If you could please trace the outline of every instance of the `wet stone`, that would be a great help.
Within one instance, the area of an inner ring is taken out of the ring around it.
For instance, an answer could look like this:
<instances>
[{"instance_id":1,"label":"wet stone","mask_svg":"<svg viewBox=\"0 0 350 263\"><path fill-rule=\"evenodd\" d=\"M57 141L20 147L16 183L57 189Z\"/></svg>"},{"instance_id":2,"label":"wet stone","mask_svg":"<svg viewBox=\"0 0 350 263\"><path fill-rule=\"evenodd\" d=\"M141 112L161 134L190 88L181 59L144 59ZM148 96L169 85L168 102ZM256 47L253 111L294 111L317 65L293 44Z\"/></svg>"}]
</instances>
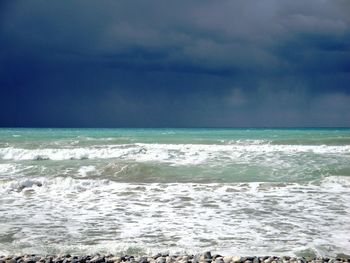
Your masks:
<instances>
[{"instance_id":1,"label":"wet stone","mask_svg":"<svg viewBox=\"0 0 350 263\"><path fill-rule=\"evenodd\" d=\"M60 258L56 258L52 261L55 263L61 263L64 261Z\"/></svg>"},{"instance_id":2,"label":"wet stone","mask_svg":"<svg viewBox=\"0 0 350 263\"><path fill-rule=\"evenodd\" d=\"M232 262L235 263L241 262L242 258L239 256L233 256L232 258Z\"/></svg>"},{"instance_id":3,"label":"wet stone","mask_svg":"<svg viewBox=\"0 0 350 263\"><path fill-rule=\"evenodd\" d=\"M169 256L168 254L158 254L152 257L139 256L135 257L126 255L122 257L117 257L110 254L106 256L104 255L96 254L92 256L88 255L84 256L73 256L69 254L53 256L40 257L36 255L31 255L29 254L21 256L0 256L0 263L345 263L350 262L349 258L344 257L331 258L333 259L319 257L315 258L309 257L294 257L284 256L280 257L272 256L254 257L248 256L244 257L238 256L222 256L218 254L213 255L209 252L205 252L204 254L200 255Z\"/></svg>"},{"instance_id":4,"label":"wet stone","mask_svg":"<svg viewBox=\"0 0 350 263\"><path fill-rule=\"evenodd\" d=\"M104 258L99 256L96 256L94 257L88 262L93 263L100 263L104 262Z\"/></svg>"},{"instance_id":5,"label":"wet stone","mask_svg":"<svg viewBox=\"0 0 350 263\"><path fill-rule=\"evenodd\" d=\"M119 257L114 257L111 259L113 259L115 263L120 263L121 262L121 258Z\"/></svg>"}]
</instances>

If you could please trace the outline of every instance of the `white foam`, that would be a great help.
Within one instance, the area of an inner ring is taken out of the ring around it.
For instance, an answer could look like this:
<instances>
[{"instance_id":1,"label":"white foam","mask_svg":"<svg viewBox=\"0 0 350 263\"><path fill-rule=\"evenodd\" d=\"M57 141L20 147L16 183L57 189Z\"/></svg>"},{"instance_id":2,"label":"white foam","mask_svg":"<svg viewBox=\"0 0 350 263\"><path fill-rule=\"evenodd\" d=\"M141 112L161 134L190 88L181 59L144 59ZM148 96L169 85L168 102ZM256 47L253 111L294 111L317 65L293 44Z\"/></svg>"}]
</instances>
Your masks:
<instances>
[{"instance_id":1,"label":"white foam","mask_svg":"<svg viewBox=\"0 0 350 263\"><path fill-rule=\"evenodd\" d=\"M257 140L249 139L246 139L242 140L232 140L227 143L230 144L237 145L235 144L242 145L260 145L265 144L269 145L271 142L267 140L263 140L255 139Z\"/></svg>"},{"instance_id":2,"label":"white foam","mask_svg":"<svg viewBox=\"0 0 350 263\"><path fill-rule=\"evenodd\" d=\"M0 193L4 192L5 193L15 192L19 192L25 188L36 188L35 191L43 193L48 193L48 191L57 192L67 192L65 193L74 192L82 192L88 189L92 190L96 187L103 185L109 184L109 180L77 180L70 177L57 177L50 179L42 177L36 178L24 178L16 180L11 180L10 182L4 183L0 186Z\"/></svg>"},{"instance_id":3,"label":"white foam","mask_svg":"<svg viewBox=\"0 0 350 263\"><path fill-rule=\"evenodd\" d=\"M29 170L34 167L31 165L23 165L16 163L0 163L0 174L1 178L5 178L13 176L19 176L23 174L28 170Z\"/></svg>"},{"instance_id":4,"label":"white foam","mask_svg":"<svg viewBox=\"0 0 350 263\"><path fill-rule=\"evenodd\" d=\"M16 164L8 163L3 163L5 164L0 164L0 175L5 175L12 174L17 171L17 166Z\"/></svg>"},{"instance_id":5,"label":"white foam","mask_svg":"<svg viewBox=\"0 0 350 263\"><path fill-rule=\"evenodd\" d=\"M61 148L29 149L16 148L12 147L0 148L0 158L4 160L43 160L47 159L54 160L83 159L102 159L115 158L127 160L164 162L172 163L176 165L200 164L209 161L226 160L242 160L256 158L270 158L282 155L311 154L324 155L330 156L335 155L350 158L350 145L338 146L333 146L319 145L315 146L301 145L288 145L252 144L242 145L238 144L230 145L214 145L192 144L139 144L107 145L89 147Z\"/></svg>"},{"instance_id":6,"label":"white foam","mask_svg":"<svg viewBox=\"0 0 350 263\"><path fill-rule=\"evenodd\" d=\"M350 253L350 245L347 237L350 236L350 198L349 181L347 177L334 177L326 178L319 182L301 184L295 183L279 183L189 184L134 184L120 183L104 180L78 179L58 177L53 179L39 178L13 180L0 186L0 198L7 201L2 203L2 210L7 212L0 217L0 224L21 227L21 234L13 237L16 244L27 252L39 250L46 252L44 244L52 244L54 251L64 251L68 248L77 249L83 253L88 253L95 248L105 247L106 252L116 252L128 247L137 247L152 253L162 251L199 253L209 249L218 253L246 255L289 255L308 248L322 256L333 256L337 253ZM10 253L17 253L16 249L5 243L2 249ZM5 235L11 232L11 227L0 230L0 234ZM29 196L24 189L30 190Z\"/></svg>"},{"instance_id":7,"label":"white foam","mask_svg":"<svg viewBox=\"0 0 350 263\"><path fill-rule=\"evenodd\" d=\"M0 186L0 189L4 192L8 193L12 191L16 191L18 192L23 190L26 188L32 188L36 186L41 187L43 179L30 179L26 178L24 179L19 180L8 182L10 183L6 183Z\"/></svg>"},{"instance_id":8,"label":"white foam","mask_svg":"<svg viewBox=\"0 0 350 263\"><path fill-rule=\"evenodd\" d=\"M78 173L83 177L85 177L92 173L93 172L97 171L96 170L96 167L92 165L87 165L89 166L83 166L78 169Z\"/></svg>"},{"instance_id":9,"label":"white foam","mask_svg":"<svg viewBox=\"0 0 350 263\"><path fill-rule=\"evenodd\" d=\"M325 178L324 178L321 183L324 188L329 188L333 189L334 192L348 190L350 191L350 177L348 176L330 176Z\"/></svg>"}]
</instances>

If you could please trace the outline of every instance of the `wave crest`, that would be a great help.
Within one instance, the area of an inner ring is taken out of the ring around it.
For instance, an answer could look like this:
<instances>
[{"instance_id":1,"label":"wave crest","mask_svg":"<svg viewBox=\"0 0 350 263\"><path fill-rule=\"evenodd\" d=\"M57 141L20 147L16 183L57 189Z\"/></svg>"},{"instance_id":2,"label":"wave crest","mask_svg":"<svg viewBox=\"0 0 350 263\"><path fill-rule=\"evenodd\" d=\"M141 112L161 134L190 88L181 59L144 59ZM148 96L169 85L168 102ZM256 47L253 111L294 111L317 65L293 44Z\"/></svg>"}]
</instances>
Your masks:
<instances>
[{"instance_id":1,"label":"wave crest","mask_svg":"<svg viewBox=\"0 0 350 263\"><path fill-rule=\"evenodd\" d=\"M56 148L34 149L27 149L10 147L0 148L0 159L7 160L46 160L93 159L103 159L116 158L126 160L168 162L178 164L199 164L209 160L232 159L241 158L247 156L260 156L272 153L287 154L310 153L323 155L324 154L338 154L350 156L350 145L342 146L333 146L319 145L315 146L301 145L279 145L263 144L254 144L214 145L184 144L137 144L115 145L110 145L76 148Z\"/></svg>"}]
</instances>

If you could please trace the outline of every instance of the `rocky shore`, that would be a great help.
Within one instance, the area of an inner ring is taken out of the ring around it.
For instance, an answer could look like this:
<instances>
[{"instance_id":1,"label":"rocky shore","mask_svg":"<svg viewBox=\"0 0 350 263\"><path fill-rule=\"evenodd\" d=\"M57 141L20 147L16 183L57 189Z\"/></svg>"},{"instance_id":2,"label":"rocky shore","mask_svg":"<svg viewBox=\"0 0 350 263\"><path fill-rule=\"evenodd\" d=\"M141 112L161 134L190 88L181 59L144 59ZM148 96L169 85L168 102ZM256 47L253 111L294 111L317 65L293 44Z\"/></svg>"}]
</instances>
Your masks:
<instances>
[{"instance_id":1,"label":"rocky shore","mask_svg":"<svg viewBox=\"0 0 350 263\"><path fill-rule=\"evenodd\" d=\"M271 256L253 257L231 256L224 256L216 254L211 254L209 251L201 255L193 255L173 256L165 254L158 254L155 256L150 257L146 256L131 256L127 255L123 256L106 255L94 254L96 255L78 256L71 255L69 254L52 256L54 255L42 256L33 255L11 256L0 256L0 263L34 263L38 262L43 263L124 263L122 262L129 263L310 263L333 263L350 262L350 258L346 257L336 258L326 258L320 257L316 258L306 257L295 257L285 256L281 257Z\"/></svg>"}]
</instances>

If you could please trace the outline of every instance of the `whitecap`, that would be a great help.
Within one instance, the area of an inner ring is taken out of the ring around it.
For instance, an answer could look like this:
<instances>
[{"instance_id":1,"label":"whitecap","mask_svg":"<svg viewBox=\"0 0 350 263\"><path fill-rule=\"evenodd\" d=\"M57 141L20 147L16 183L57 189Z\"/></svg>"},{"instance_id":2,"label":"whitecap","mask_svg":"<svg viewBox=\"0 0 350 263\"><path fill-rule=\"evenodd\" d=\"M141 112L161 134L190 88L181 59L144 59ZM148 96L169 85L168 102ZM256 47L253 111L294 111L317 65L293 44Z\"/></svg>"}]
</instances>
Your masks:
<instances>
[{"instance_id":1,"label":"whitecap","mask_svg":"<svg viewBox=\"0 0 350 263\"><path fill-rule=\"evenodd\" d=\"M87 165L89 166L81 166L78 170L79 175L83 177L85 177L92 173L93 172L97 171L96 170L96 167L92 165Z\"/></svg>"},{"instance_id":2,"label":"whitecap","mask_svg":"<svg viewBox=\"0 0 350 263\"><path fill-rule=\"evenodd\" d=\"M330 156L335 155L350 158L350 145L336 146L316 145L318 146L298 145L273 145L269 144L225 145L182 144L149 144L135 143L137 144L105 145L88 147L28 149L10 147L0 148L0 158L4 160L28 160L43 159L58 160L81 159L102 159L115 158L127 160L167 162L179 165L199 164L220 159L239 160L258 158L278 157L281 155L312 154Z\"/></svg>"},{"instance_id":3,"label":"whitecap","mask_svg":"<svg viewBox=\"0 0 350 263\"><path fill-rule=\"evenodd\" d=\"M265 183L261 182L249 183L216 184L182 183L160 184L159 183L141 184L118 183L106 180L74 179L70 177L58 177L53 179L43 178L35 178L11 181L0 186L0 195L8 200L1 205L8 212L2 216L1 220L22 227L21 235L15 236L15 243L21 244L29 250L41 243L54 243L56 249L64 251L68 247L81 247L83 253L88 253L92 242L96 248L105 246L109 253L122 249L119 245L142 247L148 251L165 251L169 249L174 253L190 248L193 254L209 249L218 253L246 255L253 254L295 255L309 249L324 256L333 256L339 253L350 253L349 243L346 237L350 235L350 226L347 221L350 216L350 192L348 188L342 188L349 179L340 177L324 178L320 184L308 183ZM31 195L27 196L23 191L17 191L23 186L32 190Z\"/></svg>"}]
</instances>

